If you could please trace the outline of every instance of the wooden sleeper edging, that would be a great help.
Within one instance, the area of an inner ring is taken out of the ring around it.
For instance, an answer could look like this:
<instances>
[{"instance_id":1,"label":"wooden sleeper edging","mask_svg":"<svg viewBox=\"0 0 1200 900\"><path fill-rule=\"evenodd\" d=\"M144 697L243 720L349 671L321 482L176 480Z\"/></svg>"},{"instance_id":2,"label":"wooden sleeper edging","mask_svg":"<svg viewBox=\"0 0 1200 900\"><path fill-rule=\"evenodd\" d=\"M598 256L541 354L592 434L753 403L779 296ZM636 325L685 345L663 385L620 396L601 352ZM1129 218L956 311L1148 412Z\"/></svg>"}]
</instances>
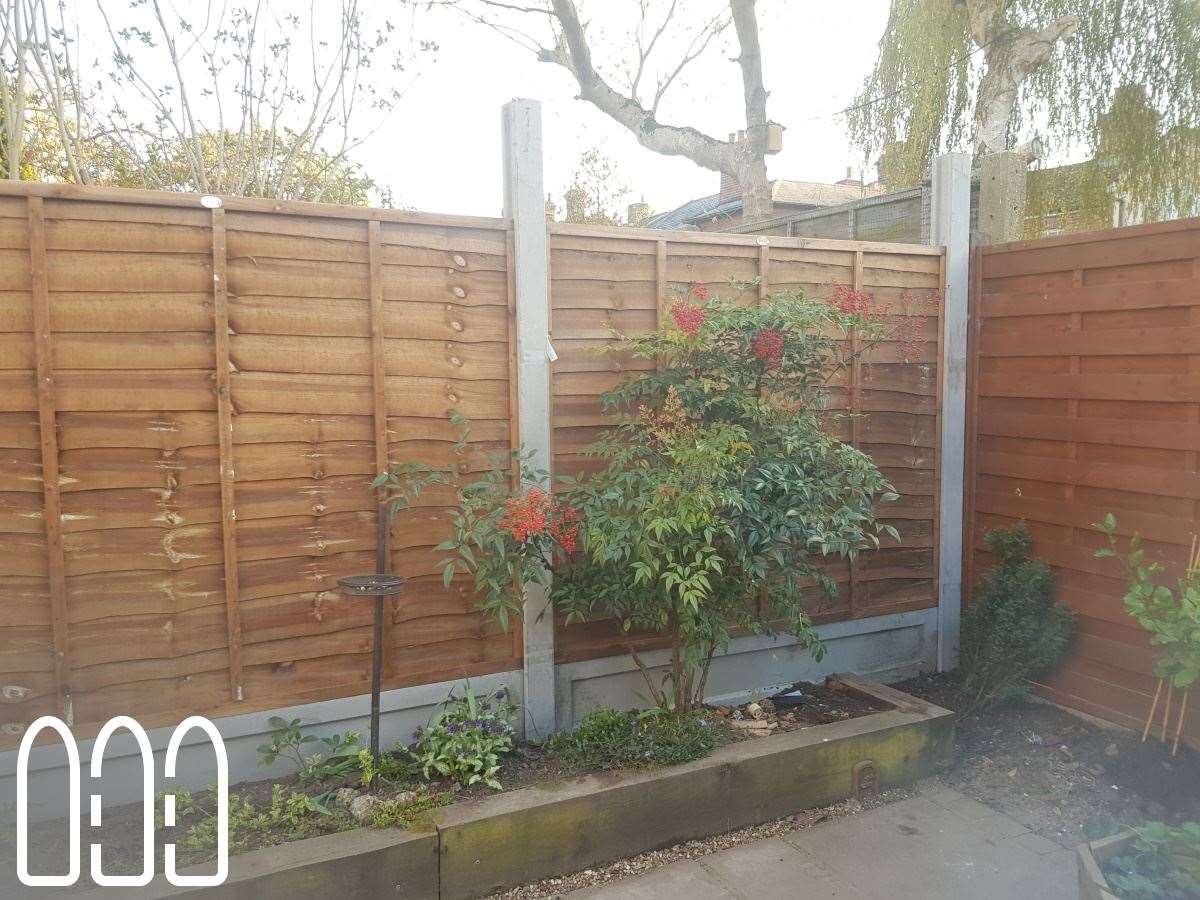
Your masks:
<instances>
[{"instance_id":1,"label":"wooden sleeper edging","mask_svg":"<svg viewBox=\"0 0 1200 900\"><path fill-rule=\"evenodd\" d=\"M628 856L776 819L804 809L823 806L855 795L854 771L868 760L877 776L874 788L885 789L912 783L949 761L953 747L953 713L895 690L852 676L835 676L843 686L891 704L894 708L852 719L724 746L705 759L663 769L591 775L541 784L435 810L429 832L357 830L254 851L231 859L229 879L220 887L203 889L170 888L160 877L148 888L123 892L123 898L200 897L210 900L336 897L340 900L367 900L384 896L409 900L470 900L508 887L597 866ZM112 897L99 889L85 897ZM195 871L211 871L211 863Z\"/></svg>"}]
</instances>

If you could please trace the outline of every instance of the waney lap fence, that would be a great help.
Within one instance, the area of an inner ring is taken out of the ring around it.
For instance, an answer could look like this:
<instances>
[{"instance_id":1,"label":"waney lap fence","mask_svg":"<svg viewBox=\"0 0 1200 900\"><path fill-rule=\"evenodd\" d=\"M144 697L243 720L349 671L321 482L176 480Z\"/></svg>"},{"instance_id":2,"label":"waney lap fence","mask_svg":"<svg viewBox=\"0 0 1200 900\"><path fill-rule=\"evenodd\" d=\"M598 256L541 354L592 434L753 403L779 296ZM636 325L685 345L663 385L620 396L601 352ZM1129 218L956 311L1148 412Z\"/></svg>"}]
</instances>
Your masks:
<instances>
[{"instance_id":1,"label":"waney lap fence","mask_svg":"<svg viewBox=\"0 0 1200 900\"><path fill-rule=\"evenodd\" d=\"M1142 630L1123 611L1124 577L1118 560L1093 558L1105 539L1091 526L1113 512L1123 542L1136 531L1144 537L1149 555L1168 564L1167 580L1173 587L1200 520L1200 220L1193 219L1084 235L986 247L973 259L973 419L971 504L968 578L977 578L989 562L982 539L988 529L1026 521L1035 539L1035 553L1055 567L1059 597L1079 614L1079 635L1072 656L1040 689L1049 698L1116 722L1140 728L1154 692L1153 653ZM1200 741L1200 709L1195 692L1185 727L1193 742ZM1178 704L1169 721L1174 731Z\"/></svg>"},{"instance_id":2,"label":"waney lap fence","mask_svg":"<svg viewBox=\"0 0 1200 900\"><path fill-rule=\"evenodd\" d=\"M485 451L508 451L517 436L512 227L505 221L229 198L211 211L189 195L11 184L0 187L0 741L10 747L33 718L46 713L69 716L81 735L116 714L135 714L148 727L198 712L214 716L363 693L369 681L370 606L340 596L336 578L374 569L376 501L368 481L391 461L459 467L463 477L489 464ZM834 387L835 406L859 416L829 416L830 428L872 453L904 496L884 514L901 530L902 544L831 569L844 588L835 603L811 603L819 621L935 607L938 306L944 255L934 248L778 239L554 226L551 236L554 460L557 473L579 471L582 449L605 423L596 398L638 364L588 352L619 331L652 329L676 290L697 282L755 303L770 290L800 288L824 297L838 284L858 285L889 307L907 338L886 343ZM390 524L390 568L412 580L387 617L385 687L399 687L522 668L521 629L506 632L477 614L466 582L443 588L433 546L447 536L451 490L432 491ZM556 648L560 662L626 652L612 627L595 623L561 628ZM458 409L474 423L469 451L456 458L449 412ZM756 283L731 289L730 277Z\"/></svg>"},{"instance_id":3,"label":"waney lap fence","mask_svg":"<svg viewBox=\"0 0 1200 900\"><path fill-rule=\"evenodd\" d=\"M831 559L824 569L840 586L835 601L813 593L809 607L815 621L824 622L929 608L937 605L936 547L939 319L944 257L940 248L818 240L629 229L609 229L555 223L551 236L552 333L559 359L554 368L552 408L555 471L572 475L597 464L581 453L607 423L597 397L639 368L653 368L654 362L594 353L617 332L634 333L654 328L674 300L694 286L752 305L774 291L802 291L809 296L828 297L839 284L865 290L896 325L893 336L833 383L827 424L831 432L869 452L903 497L882 507L881 515L899 530L902 540L850 564ZM560 627L556 640L557 660L567 662L625 653L629 641L615 622ZM644 635L634 645L654 642Z\"/></svg>"}]
</instances>

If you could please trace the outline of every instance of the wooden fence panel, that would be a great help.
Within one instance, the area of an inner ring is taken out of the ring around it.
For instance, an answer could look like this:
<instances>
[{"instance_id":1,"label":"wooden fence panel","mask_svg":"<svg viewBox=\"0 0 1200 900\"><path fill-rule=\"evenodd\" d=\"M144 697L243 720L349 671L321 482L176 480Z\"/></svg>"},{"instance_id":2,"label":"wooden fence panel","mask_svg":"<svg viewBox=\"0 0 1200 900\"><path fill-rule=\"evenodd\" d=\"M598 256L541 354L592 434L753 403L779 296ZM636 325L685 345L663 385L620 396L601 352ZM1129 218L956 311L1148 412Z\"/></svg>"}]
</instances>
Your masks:
<instances>
[{"instance_id":1,"label":"wooden fence panel","mask_svg":"<svg viewBox=\"0 0 1200 900\"><path fill-rule=\"evenodd\" d=\"M1035 553L1055 567L1059 598L1079 613L1079 641L1065 665L1039 689L1053 700L1125 725L1141 727L1154 691L1153 660L1145 635L1121 607L1125 584L1120 563L1092 556L1105 540L1091 525L1113 512L1123 539L1140 532L1151 555L1168 565L1168 578L1177 577L1194 533L1200 530L1200 220L1194 219L1067 237L986 247L979 253L973 302L972 417L968 579L974 582L990 562L982 539L988 529L1026 520L1035 539ZM1194 696L1186 727L1193 742L1200 740L1200 696Z\"/></svg>"},{"instance_id":2,"label":"wooden fence panel","mask_svg":"<svg viewBox=\"0 0 1200 900\"><path fill-rule=\"evenodd\" d=\"M904 496L883 508L882 515L901 532L901 543L861 557L852 570L843 561L829 560L825 569L839 584L839 595L833 602L813 591L811 609L816 621L832 621L936 606L936 462L939 308L942 280L941 249L918 246L772 238L768 244L743 236L553 225L551 243L552 336L558 358L553 367L552 402L555 473L572 475L597 465L582 452L612 420L601 411L598 395L640 370L653 370L654 362L594 353L611 340L612 330L636 334L654 329L675 298L697 284L714 294L752 305L774 291L799 291L824 299L840 285L862 287L902 327L896 339L885 342L832 386L829 426L834 434L869 451ZM560 663L623 653L630 640L612 621L559 627L555 652ZM634 646L652 645L651 637L634 636Z\"/></svg>"},{"instance_id":3,"label":"wooden fence panel","mask_svg":"<svg viewBox=\"0 0 1200 900\"><path fill-rule=\"evenodd\" d=\"M0 634L1 741L11 743L37 714L68 712L82 734L115 714L135 712L145 724L173 721L184 711L216 715L360 693L369 686L370 607L339 595L337 577L375 570L375 501L368 482L389 459L417 460L470 473L489 465L485 452L509 449L509 298L505 222L237 199L211 212L188 196L6 184L0 197ZM439 490L393 521L389 533L390 566L413 579L388 616L387 688L520 668L520 642L477 614L467 584L443 588L432 547L447 535L451 490ZM469 451L457 459L448 412L456 407L475 420Z\"/></svg>"},{"instance_id":4,"label":"wooden fence panel","mask_svg":"<svg viewBox=\"0 0 1200 900\"><path fill-rule=\"evenodd\" d=\"M377 501L368 483L387 462L418 461L471 475L511 449L517 432L512 235L505 221L230 198L213 211L190 195L6 183L0 192L0 684L0 745L10 746L38 714L68 715L82 736L113 715L134 713L146 726L171 723L192 712L216 716L363 693L369 684L370 606L339 595L337 577L374 570ZM871 452L905 496L884 513L902 532L902 544L861 559L854 572L832 560L826 568L844 587L837 603L812 606L821 621L935 606L935 518L939 250L893 245L711 235L555 226L551 238L556 473L580 471L583 449L607 423L596 397L628 374L655 364L594 355L612 332L653 329L676 291L696 283L755 304L772 290L801 289L825 297L839 284L859 284L908 325L908 343L888 342L835 386L829 428ZM454 489L431 489L388 527L388 561L411 582L389 611L385 688L521 668L521 629L505 633L478 613L466 579L443 588L435 545L447 536ZM560 660L625 652L609 622L560 631ZM468 449L456 456L452 409L472 419Z\"/></svg>"}]
</instances>

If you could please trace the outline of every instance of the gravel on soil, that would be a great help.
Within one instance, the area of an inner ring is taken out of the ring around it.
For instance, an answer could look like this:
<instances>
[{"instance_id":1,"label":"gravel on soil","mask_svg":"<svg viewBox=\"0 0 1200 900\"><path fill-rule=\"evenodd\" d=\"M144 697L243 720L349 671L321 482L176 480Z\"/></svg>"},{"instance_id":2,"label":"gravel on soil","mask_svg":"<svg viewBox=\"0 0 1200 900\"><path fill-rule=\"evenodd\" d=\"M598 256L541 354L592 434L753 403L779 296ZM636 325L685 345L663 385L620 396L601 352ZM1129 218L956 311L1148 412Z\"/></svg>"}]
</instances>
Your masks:
<instances>
[{"instance_id":1,"label":"gravel on soil","mask_svg":"<svg viewBox=\"0 0 1200 900\"><path fill-rule=\"evenodd\" d=\"M810 810L769 822L645 853L581 872L547 879L491 895L487 900L528 900L557 897L583 888L596 886L649 871L680 860L695 859L736 846L774 837L910 797L919 792L919 788L905 788L882 792L861 802L852 799L827 807Z\"/></svg>"}]
</instances>

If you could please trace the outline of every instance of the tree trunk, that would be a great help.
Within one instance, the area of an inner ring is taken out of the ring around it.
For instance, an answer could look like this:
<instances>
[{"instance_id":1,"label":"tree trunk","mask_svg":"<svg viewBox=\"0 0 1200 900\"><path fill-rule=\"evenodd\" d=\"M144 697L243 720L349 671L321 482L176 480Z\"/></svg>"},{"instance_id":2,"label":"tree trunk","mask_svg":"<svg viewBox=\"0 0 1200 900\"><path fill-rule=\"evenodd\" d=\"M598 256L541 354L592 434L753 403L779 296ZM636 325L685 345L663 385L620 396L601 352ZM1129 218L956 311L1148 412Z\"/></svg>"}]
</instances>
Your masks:
<instances>
[{"instance_id":1,"label":"tree trunk","mask_svg":"<svg viewBox=\"0 0 1200 900\"><path fill-rule=\"evenodd\" d=\"M750 221L772 216L772 202L765 161L768 125L766 106L768 93L763 86L761 52L754 0L729 0L732 21L736 29L741 50L737 61L741 67L747 128L744 142L728 142L717 140L689 126L665 125L656 119L657 104L647 109L636 97L621 93L605 80L595 68L588 39L574 0L551 0L551 10L560 29L560 38L556 47L539 50L539 59L560 65L572 73L580 89L579 98L590 103L630 131L642 146L660 154L684 156L698 165L716 172L726 172L738 179L744 198L743 219Z\"/></svg>"},{"instance_id":2,"label":"tree trunk","mask_svg":"<svg viewBox=\"0 0 1200 900\"><path fill-rule=\"evenodd\" d=\"M742 72L744 103L747 127L745 143L738 148L746 157L738 175L743 197L743 221L748 222L770 218L773 213L773 204L766 166L768 120L766 113L767 92L763 83L761 49L755 6L756 0L729 0L732 17L740 47L738 62Z\"/></svg>"},{"instance_id":3,"label":"tree trunk","mask_svg":"<svg viewBox=\"0 0 1200 900\"><path fill-rule=\"evenodd\" d=\"M685 715L689 710L689 703L690 699L683 668L682 638L678 618L672 613L669 626L671 637L671 668L672 692L676 715Z\"/></svg>"},{"instance_id":4,"label":"tree trunk","mask_svg":"<svg viewBox=\"0 0 1200 900\"><path fill-rule=\"evenodd\" d=\"M969 17L972 40L979 47L984 48L985 66L981 77L975 112L975 156L979 157L1008 149L1008 135L1022 83L1038 68L1050 59L1058 42L1074 34L1080 24L1075 16L1063 16L1041 30L1022 29L1010 22L1005 15L1006 0L969 0Z\"/></svg>"},{"instance_id":5,"label":"tree trunk","mask_svg":"<svg viewBox=\"0 0 1200 900\"><path fill-rule=\"evenodd\" d=\"M773 201L770 183L768 179L765 158L760 157L752 160L744 166L738 179L742 191L743 207L743 222L749 222L770 218L773 214Z\"/></svg>"}]
</instances>

